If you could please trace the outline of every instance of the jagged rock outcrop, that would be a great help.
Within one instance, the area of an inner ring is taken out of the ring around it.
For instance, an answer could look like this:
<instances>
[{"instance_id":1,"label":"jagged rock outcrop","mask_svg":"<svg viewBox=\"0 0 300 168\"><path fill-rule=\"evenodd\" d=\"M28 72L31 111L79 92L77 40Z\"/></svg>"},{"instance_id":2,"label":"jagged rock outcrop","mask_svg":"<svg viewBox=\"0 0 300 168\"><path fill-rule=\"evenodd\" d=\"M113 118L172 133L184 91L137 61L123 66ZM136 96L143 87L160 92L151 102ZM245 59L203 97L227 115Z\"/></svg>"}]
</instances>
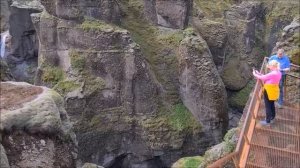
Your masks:
<instances>
[{"instance_id":1,"label":"jagged rock outcrop","mask_svg":"<svg viewBox=\"0 0 300 168\"><path fill-rule=\"evenodd\" d=\"M0 81L12 81L14 80L9 68L6 62L1 58L0 59Z\"/></svg>"},{"instance_id":2,"label":"jagged rock outcrop","mask_svg":"<svg viewBox=\"0 0 300 168\"><path fill-rule=\"evenodd\" d=\"M144 58L140 48L131 38L129 32L116 26L110 25L98 20L91 20L87 19L79 23L75 20L67 20L53 16L45 11L41 14L33 17L40 42L40 52L39 72L36 79L36 84L52 86L66 98L66 109L74 124L79 144L79 158L86 162L94 163L108 167L168 167L184 153L194 154L203 152L210 145L216 142L217 138L211 135L207 135L198 122L193 118L188 110L181 104L168 109L160 99L158 85L147 63Z\"/></svg>"},{"instance_id":3,"label":"jagged rock outcrop","mask_svg":"<svg viewBox=\"0 0 300 168\"><path fill-rule=\"evenodd\" d=\"M272 51L273 51L272 54L276 54L279 48L283 48L285 50L285 54L289 56L291 63L298 65L300 65L300 16L296 16L290 24L285 27L284 27L282 35L280 39L276 44ZM287 93L288 93L285 97L286 101L287 101L292 105L299 107L300 103L300 97L299 84L295 78L289 77L287 77L286 81L287 89ZM291 71L288 73L298 76L299 72L299 68L291 67Z\"/></svg>"},{"instance_id":4,"label":"jagged rock outcrop","mask_svg":"<svg viewBox=\"0 0 300 168\"><path fill-rule=\"evenodd\" d=\"M41 59L40 66L40 76L37 77L39 84L49 84L66 96L66 108L75 124L76 131L79 143L79 157L84 161L106 166L114 166L116 163L128 168L129 165L151 165L156 163L152 152L148 150L148 146L143 140L142 131L138 122L142 122L145 119L156 115L157 111L157 87L148 68L147 63L142 59L140 51L138 47L130 38L128 31L93 20L88 20L80 24L69 20L65 20L54 17L44 12L39 18L35 18L37 30L39 30L39 38L41 43L40 50Z\"/></svg>"},{"instance_id":5,"label":"jagged rock outcrop","mask_svg":"<svg viewBox=\"0 0 300 168\"><path fill-rule=\"evenodd\" d=\"M264 30L264 13L265 11L262 2L243 2L238 5L233 5L230 10L225 11L225 21L227 29L228 35L228 51L226 51L226 60L222 76L223 81L226 87L231 90L239 90L245 87L250 79L251 75L251 67L259 67L263 59L264 55L263 50L263 46L258 44L263 44Z\"/></svg>"},{"instance_id":6,"label":"jagged rock outcrop","mask_svg":"<svg viewBox=\"0 0 300 168\"><path fill-rule=\"evenodd\" d=\"M222 138L227 128L228 113L227 112L227 97L225 88L214 63L212 56L205 41L201 37L192 35L183 40L179 48L180 58L180 91L183 101L186 106L202 124L204 129L207 134L214 138L216 142Z\"/></svg>"},{"instance_id":7,"label":"jagged rock outcrop","mask_svg":"<svg viewBox=\"0 0 300 168\"><path fill-rule=\"evenodd\" d=\"M106 22L111 22L117 24L120 22L121 17L121 13L118 2L117 1L107 0L80 0L76 1L68 0L55 0L55 2L48 0L41 0L42 4L47 8L47 10L51 15L56 16L63 19L70 20L82 20L83 16L90 17L101 20L103 20Z\"/></svg>"},{"instance_id":8,"label":"jagged rock outcrop","mask_svg":"<svg viewBox=\"0 0 300 168\"><path fill-rule=\"evenodd\" d=\"M145 15L148 20L155 24L166 27L184 29L188 25L189 19L190 14L191 16L193 1L191 0L144 0L144 5Z\"/></svg>"},{"instance_id":9,"label":"jagged rock outcrop","mask_svg":"<svg viewBox=\"0 0 300 168\"><path fill-rule=\"evenodd\" d=\"M192 22L193 25L206 42L212 54L214 62L218 69L218 67L222 68L224 62L226 58L225 59L226 51L226 46L228 38L227 27L226 29L225 23L220 22L207 19L202 19L200 20L196 18L194 18Z\"/></svg>"},{"instance_id":10,"label":"jagged rock outcrop","mask_svg":"<svg viewBox=\"0 0 300 168\"><path fill-rule=\"evenodd\" d=\"M0 10L1 14L1 17L0 15L1 21L0 25L1 27L0 32L4 32L4 31L8 30L9 26L9 14L10 16L9 4L7 0L1 0L0 2L1 12Z\"/></svg>"},{"instance_id":11,"label":"jagged rock outcrop","mask_svg":"<svg viewBox=\"0 0 300 168\"><path fill-rule=\"evenodd\" d=\"M290 56L291 62L297 65L300 65L300 48L299 50L300 42L299 43L300 36L300 16L296 16L291 23L285 27L284 26L283 32L280 39L279 40L276 44L272 51L272 54L276 54L279 48L283 48L286 52L286 54Z\"/></svg>"},{"instance_id":12,"label":"jagged rock outcrop","mask_svg":"<svg viewBox=\"0 0 300 168\"><path fill-rule=\"evenodd\" d=\"M43 10L41 6L37 0L24 1L14 0L10 1L6 0L5 3L9 4L9 32L12 38L11 40L11 44L7 50L9 51L5 59L14 78L18 81L26 81L32 83L37 65L38 49L38 41L36 37L36 33L31 20L30 14L36 12L40 12Z\"/></svg>"},{"instance_id":13,"label":"jagged rock outcrop","mask_svg":"<svg viewBox=\"0 0 300 168\"><path fill-rule=\"evenodd\" d=\"M6 151L9 164L12 167L71 167L75 167L76 163L77 146L76 138L69 120L69 118L65 110L62 97L54 91L44 87L39 87L20 82L1 82L1 104L0 108L1 112L1 120L0 124L1 142L5 150L1 154ZM2 156L1 158L1 165L2 163Z\"/></svg>"}]
</instances>

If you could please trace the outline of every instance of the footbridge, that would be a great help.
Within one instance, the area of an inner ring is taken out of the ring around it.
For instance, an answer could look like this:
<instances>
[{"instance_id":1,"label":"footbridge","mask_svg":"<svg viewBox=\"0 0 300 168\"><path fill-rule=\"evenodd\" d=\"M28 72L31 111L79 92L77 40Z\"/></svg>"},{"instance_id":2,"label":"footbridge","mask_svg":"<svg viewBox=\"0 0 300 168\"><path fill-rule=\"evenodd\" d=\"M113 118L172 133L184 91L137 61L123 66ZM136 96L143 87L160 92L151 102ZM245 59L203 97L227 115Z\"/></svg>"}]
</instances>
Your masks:
<instances>
[{"instance_id":1,"label":"footbridge","mask_svg":"<svg viewBox=\"0 0 300 168\"><path fill-rule=\"evenodd\" d=\"M300 67L292 64L291 69L286 78L284 90L284 106L281 108L276 107L276 121L269 126L260 126L259 121L265 118L265 109L263 99L263 86L261 82L257 81L253 90L250 96L249 102L246 108L246 113L243 114L242 121L243 124L239 130L239 139L235 151L218 160L210 165L209 168L228 168L232 167L241 168L300 168L300 74ZM260 71L262 73L266 73L266 68L267 58L265 58Z\"/></svg>"}]
</instances>

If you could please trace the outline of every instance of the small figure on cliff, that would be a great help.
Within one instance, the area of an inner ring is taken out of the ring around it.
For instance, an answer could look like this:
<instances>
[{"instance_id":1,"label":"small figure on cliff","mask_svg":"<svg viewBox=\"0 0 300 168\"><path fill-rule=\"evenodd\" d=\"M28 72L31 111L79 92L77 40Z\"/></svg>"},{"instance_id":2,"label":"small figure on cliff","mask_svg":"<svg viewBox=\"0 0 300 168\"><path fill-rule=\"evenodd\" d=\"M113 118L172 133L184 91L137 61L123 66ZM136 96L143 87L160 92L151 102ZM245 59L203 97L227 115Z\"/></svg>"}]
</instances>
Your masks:
<instances>
[{"instance_id":1,"label":"small figure on cliff","mask_svg":"<svg viewBox=\"0 0 300 168\"><path fill-rule=\"evenodd\" d=\"M284 50L279 48L276 55L272 55L269 59L269 62L273 60L276 60L280 65L280 71L282 75L279 86L280 90L280 94L279 98L277 102L278 107L281 108L282 108L283 104L283 99L284 93L283 93L286 76L286 71L287 73L290 69L290 60L288 56L284 54Z\"/></svg>"},{"instance_id":2,"label":"small figure on cliff","mask_svg":"<svg viewBox=\"0 0 300 168\"><path fill-rule=\"evenodd\" d=\"M270 125L271 122L274 121L276 115L275 110L275 105L274 103L279 97L280 92L279 85L281 78L282 74L280 71L280 64L276 60L272 60L268 62L267 67L270 71L270 72L264 75L260 73L256 70L253 70L253 75L258 79L262 80L264 84L264 100L266 111L266 119L260 122L261 125Z\"/></svg>"}]
</instances>

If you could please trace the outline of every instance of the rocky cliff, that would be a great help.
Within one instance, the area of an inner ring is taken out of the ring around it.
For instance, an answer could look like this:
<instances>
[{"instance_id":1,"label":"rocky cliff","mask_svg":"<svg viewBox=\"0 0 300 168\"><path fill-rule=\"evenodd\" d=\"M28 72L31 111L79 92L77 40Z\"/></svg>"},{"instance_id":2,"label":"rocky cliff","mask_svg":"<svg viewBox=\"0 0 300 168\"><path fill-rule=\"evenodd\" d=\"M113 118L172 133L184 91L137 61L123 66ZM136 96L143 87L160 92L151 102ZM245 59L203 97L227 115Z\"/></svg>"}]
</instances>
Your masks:
<instances>
[{"instance_id":1,"label":"rocky cliff","mask_svg":"<svg viewBox=\"0 0 300 168\"><path fill-rule=\"evenodd\" d=\"M23 47L17 47L22 59L32 58L29 53L38 49L38 68L31 66L19 69L23 72L31 67L35 70L35 84L51 87L61 94L65 100L64 106L74 127L78 142L78 158L85 162L93 163L107 167L170 167L179 157L203 154L207 147L220 142L229 124L228 107L242 110L253 85L251 81L251 68L260 66L262 58L268 53L269 44L274 47L275 34L281 30L276 28L276 24L287 25L293 17L295 13L287 13L293 16L284 17L284 12L280 12L280 17L274 14L283 7L283 11L294 9L290 3L263 1L251 1L157 0L126 0L122 1L100 0L95 1L71 0L41 0L19 1L8 1L13 16L25 21L21 33L26 38L12 45ZM6 70L1 77L5 74L5 80L9 79L9 70ZM15 25L12 21L10 29L19 32ZM296 30L294 25L287 30ZM20 37L13 33L14 40ZM280 22L280 18L284 18L285 22ZM287 34L289 38L294 35ZM271 31L265 31L273 27Z\"/></svg>"},{"instance_id":2,"label":"rocky cliff","mask_svg":"<svg viewBox=\"0 0 300 168\"><path fill-rule=\"evenodd\" d=\"M225 110L221 111L216 107L203 104L203 109L196 109L192 106L185 108L180 99L166 104L164 99L165 95L160 92L165 87L169 87L170 82L160 84L160 79L157 80L157 68L163 66L161 64L154 67L154 73L146 60L150 55L143 55L143 50L132 40L131 34L123 29L131 26L121 22L121 27L109 24L103 21L115 22L111 20L99 20L96 16L82 17L87 15L79 13L77 17L71 11L59 16L58 12L52 15L46 4L46 9L43 13L33 16L34 23L40 40L39 59L39 69L35 84L51 86L65 96L66 102L66 108L74 124L79 144L79 156L83 161L96 163L108 167L121 166L125 167L136 166L168 166L184 153L194 153L203 152L205 148L221 139L227 124L226 97L224 86L220 85L221 94L216 94ZM176 69L165 76L165 80L176 80ZM124 11L132 7L131 2L119 4ZM202 123L198 123L189 112L192 108L194 113ZM167 37L157 37L157 42L166 43ZM171 52L175 55L180 52L171 48L167 50L160 48L166 52ZM209 116L203 115L208 107L214 109ZM187 48L186 51L181 51L182 56L188 54L192 48ZM205 90L205 86L195 86L201 89L196 93L201 96L201 90ZM67 3L56 3L55 10ZM221 81L215 69L216 79L216 84ZM174 92L180 87L171 83ZM184 32L177 32L181 38L184 38ZM177 64L175 56L171 65ZM131 12L123 20L129 19ZM210 129L214 130L215 134L210 134ZM173 45L179 45L178 41ZM128 144L135 144L134 146Z\"/></svg>"}]
</instances>

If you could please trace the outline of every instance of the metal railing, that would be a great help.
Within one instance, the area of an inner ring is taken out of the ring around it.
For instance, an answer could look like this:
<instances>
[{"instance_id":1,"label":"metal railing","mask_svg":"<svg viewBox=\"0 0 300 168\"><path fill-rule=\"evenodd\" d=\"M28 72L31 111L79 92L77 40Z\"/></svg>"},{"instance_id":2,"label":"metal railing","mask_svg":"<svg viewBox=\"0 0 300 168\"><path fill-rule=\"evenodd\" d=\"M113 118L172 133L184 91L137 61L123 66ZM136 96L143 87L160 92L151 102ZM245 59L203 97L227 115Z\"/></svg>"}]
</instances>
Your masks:
<instances>
[{"instance_id":1,"label":"metal railing","mask_svg":"<svg viewBox=\"0 0 300 168\"><path fill-rule=\"evenodd\" d=\"M250 142L252 138L256 123L256 119L258 115L259 105L260 107L263 91L263 86L259 79L257 81L253 91L251 95L250 96L250 101L249 106L247 110L242 129L239 135L239 138L235 151L227 155L208 166L208 168L223 168L229 162L233 162L236 168L242 168L246 167L247 157L248 159L249 150L251 145ZM260 72L264 74L266 71L266 66L268 59L266 56L261 67ZM287 73L289 74L285 75L287 76L285 84L289 84L287 81L291 78L296 78L300 79L300 77L294 74ZM291 69L295 69L291 71L293 71L300 72L300 66L295 65L291 63ZM290 96L286 86L284 88L284 96L287 97L294 97L294 95ZM300 90L299 92L299 98L300 96ZM300 102L300 97L299 100Z\"/></svg>"}]
</instances>

